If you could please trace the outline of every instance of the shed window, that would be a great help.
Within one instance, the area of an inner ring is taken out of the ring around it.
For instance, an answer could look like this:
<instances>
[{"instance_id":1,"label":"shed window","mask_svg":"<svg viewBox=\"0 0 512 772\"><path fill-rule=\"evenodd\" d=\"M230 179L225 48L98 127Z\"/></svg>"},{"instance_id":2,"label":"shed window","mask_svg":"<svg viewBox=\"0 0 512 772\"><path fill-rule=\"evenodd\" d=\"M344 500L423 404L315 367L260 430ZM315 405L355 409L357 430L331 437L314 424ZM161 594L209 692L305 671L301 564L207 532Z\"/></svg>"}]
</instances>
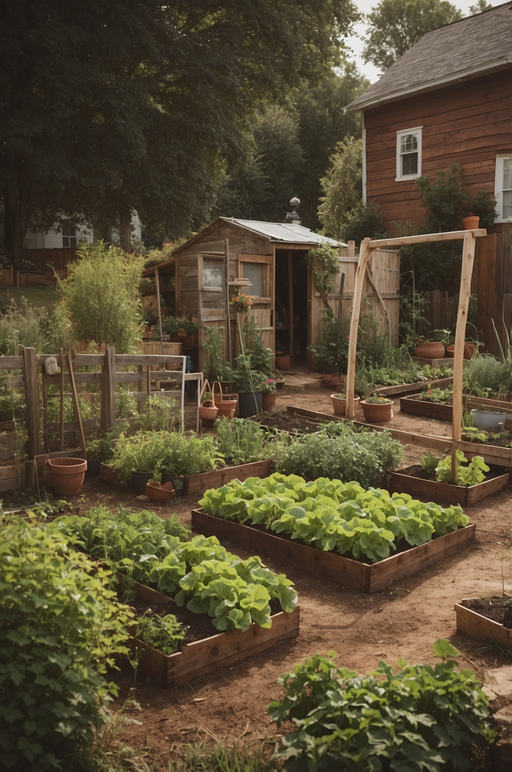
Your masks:
<instances>
[{"instance_id":1,"label":"shed window","mask_svg":"<svg viewBox=\"0 0 512 772\"><path fill-rule=\"evenodd\" d=\"M224 285L224 263L223 259L203 257L202 264L202 286L206 289L222 289Z\"/></svg>"},{"instance_id":2,"label":"shed window","mask_svg":"<svg viewBox=\"0 0 512 772\"><path fill-rule=\"evenodd\" d=\"M269 256L257 255L239 255L239 277L249 279L250 285L248 289L248 294L261 300L270 300L269 273L271 259Z\"/></svg>"},{"instance_id":3,"label":"shed window","mask_svg":"<svg viewBox=\"0 0 512 772\"><path fill-rule=\"evenodd\" d=\"M496 222L505 222L512 218L512 156L497 156L496 161L495 196L497 213Z\"/></svg>"},{"instance_id":4,"label":"shed window","mask_svg":"<svg viewBox=\"0 0 512 772\"><path fill-rule=\"evenodd\" d=\"M415 179L421 175L422 130L421 126L415 128L397 132L396 163L396 181L400 180Z\"/></svg>"}]
</instances>

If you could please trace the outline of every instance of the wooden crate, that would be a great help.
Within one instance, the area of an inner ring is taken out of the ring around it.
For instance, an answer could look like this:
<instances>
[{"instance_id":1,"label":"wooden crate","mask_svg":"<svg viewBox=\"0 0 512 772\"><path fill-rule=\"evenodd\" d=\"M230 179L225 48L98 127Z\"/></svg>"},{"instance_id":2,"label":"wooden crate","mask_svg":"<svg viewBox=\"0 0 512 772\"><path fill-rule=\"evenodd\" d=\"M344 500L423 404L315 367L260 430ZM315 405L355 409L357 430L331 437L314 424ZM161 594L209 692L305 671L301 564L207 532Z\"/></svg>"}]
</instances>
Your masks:
<instances>
[{"instance_id":1,"label":"wooden crate","mask_svg":"<svg viewBox=\"0 0 512 772\"><path fill-rule=\"evenodd\" d=\"M272 625L270 629L263 628L253 623L246 632L234 631L217 633L207 638L183 646L181 651L171 655L166 655L134 637L130 644L132 654L138 658L138 670L154 680L162 687L167 688L188 682L196 677L244 660L270 648L277 642L299 636L300 609L298 605L292 613L280 612L271 615ZM169 597L151 588L135 583L136 594L152 603L169 602Z\"/></svg>"},{"instance_id":2,"label":"wooden crate","mask_svg":"<svg viewBox=\"0 0 512 772\"><path fill-rule=\"evenodd\" d=\"M271 461L266 460L235 466L222 468L201 474L186 476L184 482L184 494L197 496L202 495L208 488L218 488L230 481L236 479L243 481L250 477L266 477L270 475L272 468Z\"/></svg>"},{"instance_id":3,"label":"wooden crate","mask_svg":"<svg viewBox=\"0 0 512 772\"><path fill-rule=\"evenodd\" d=\"M26 487L26 468L25 461L18 461L14 460L10 463L4 463L0 465L0 491L17 490Z\"/></svg>"},{"instance_id":4,"label":"wooden crate","mask_svg":"<svg viewBox=\"0 0 512 772\"><path fill-rule=\"evenodd\" d=\"M463 486L424 479L405 474L399 470L389 474L388 488L390 492L407 493L423 501L432 501L446 506L459 503L463 508L469 506L492 494L502 490L510 481L510 472L497 475L477 484L469 486Z\"/></svg>"},{"instance_id":5,"label":"wooden crate","mask_svg":"<svg viewBox=\"0 0 512 772\"><path fill-rule=\"evenodd\" d=\"M215 535L221 540L228 540L243 546L254 552L292 565L297 568L320 577L340 584L357 592L372 593L381 590L402 578L443 560L474 540L476 527L472 524L419 546L414 547L372 564L359 561L290 540L267 531L212 516L201 509L192 511L192 528L197 532L207 535Z\"/></svg>"},{"instance_id":6,"label":"wooden crate","mask_svg":"<svg viewBox=\"0 0 512 772\"><path fill-rule=\"evenodd\" d=\"M506 628L501 624L485 617L477 612L466 607L460 604L455 604L457 631L463 633L473 640L493 642L512 650L512 630Z\"/></svg>"},{"instance_id":7,"label":"wooden crate","mask_svg":"<svg viewBox=\"0 0 512 772\"><path fill-rule=\"evenodd\" d=\"M422 416L434 419L452 421L453 410L452 405L448 404L437 403L421 399L421 397L416 396L400 397L400 408L401 412L410 414Z\"/></svg>"}]
</instances>

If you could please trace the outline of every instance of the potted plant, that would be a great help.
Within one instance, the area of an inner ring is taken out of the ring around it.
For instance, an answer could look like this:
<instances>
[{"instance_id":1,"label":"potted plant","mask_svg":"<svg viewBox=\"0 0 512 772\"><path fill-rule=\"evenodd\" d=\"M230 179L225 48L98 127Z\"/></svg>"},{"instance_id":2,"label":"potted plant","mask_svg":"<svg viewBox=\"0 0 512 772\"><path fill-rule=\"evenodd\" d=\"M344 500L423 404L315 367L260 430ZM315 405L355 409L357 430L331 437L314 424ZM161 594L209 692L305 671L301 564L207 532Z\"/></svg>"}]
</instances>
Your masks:
<instances>
[{"instance_id":1,"label":"potted plant","mask_svg":"<svg viewBox=\"0 0 512 772\"><path fill-rule=\"evenodd\" d=\"M388 421L393 417L393 401L387 397L372 393L360 401L360 404L363 410L365 421L371 423L378 423Z\"/></svg>"},{"instance_id":2,"label":"potted plant","mask_svg":"<svg viewBox=\"0 0 512 772\"><path fill-rule=\"evenodd\" d=\"M325 379L324 384L329 388L336 388L341 374L345 372L347 367L349 339L347 323L335 317L331 309L323 309L323 316L321 333L319 339L312 345L307 348L313 353L315 361L315 367L326 376L331 376Z\"/></svg>"},{"instance_id":3,"label":"potted plant","mask_svg":"<svg viewBox=\"0 0 512 772\"><path fill-rule=\"evenodd\" d=\"M415 356L418 358L431 360L445 357L445 344L439 339L435 339L419 338L415 351Z\"/></svg>"},{"instance_id":4,"label":"potted plant","mask_svg":"<svg viewBox=\"0 0 512 772\"><path fill-rule=\"evenodd\" d=\"M346 394L342 392L334 393L330 395L333 408L334 415L345 416L346 412ZM354 396L354 409L356 409L360 401L360 396Z\"/></svg>"},{"instance_id":5,"label":"potted plant","mask_svg":"<svg viewBox=\"0 0 512 772\"><path fill-rule=\"evenodd\" d=\"M261 388L262 390L262 407L263 411L267 411L271 410L275 407L277 394L276 393L276 384L274 378L267 378L263 383Z\"/></svg>"},{"instance_id":6,"label":"potted plant","mask_svg":"<svg viewBox=\"0 0 512 772\"><path fill-rule=\"evenodd\" d=\"M233 371L236 389L238 394L239 416L247 418L262 411L262 391L263 385L267 379L266 376L252 369L252 359L250 353L240 353L236 359L236 366Z\"/></svg>"},{"instance_id":7,"label":"potted plant","mask_svg":"<svg viewBox=\"0 0 512 772\"><path fill-rule=\"evenodd\" d=\"M206 378L205 380L200 395L199 418L202 420L214 421L217 416L219 410L214 401L209 382Z\"/></svg>"},{"instance_id":8,"label":"potted plant","mask_svg":"<svg viewBox=\"0 0 512 772\"><path fill-rule=\"evenodd\" d=\"M506 420L506 413L495 408L490 407L486 405L481 405L471 411L473 419L473 424L476 428L491 431L498 431L500 428L500 424L503 428Z\"/></svg>"},{"instance_id":9,"label":"potted plant","mask_svg":"<svg viewBox=\"0 0 512 772\"><path fill-rule=\"evenodd\" d=\"M99 474L101 463L108 464L112 458L114 453L115 444L122 431L126 428L126 425L113 426L109 431L103 431L100 436L87 440L86 445L87 474Z\"/></svg>"}]
</instances>

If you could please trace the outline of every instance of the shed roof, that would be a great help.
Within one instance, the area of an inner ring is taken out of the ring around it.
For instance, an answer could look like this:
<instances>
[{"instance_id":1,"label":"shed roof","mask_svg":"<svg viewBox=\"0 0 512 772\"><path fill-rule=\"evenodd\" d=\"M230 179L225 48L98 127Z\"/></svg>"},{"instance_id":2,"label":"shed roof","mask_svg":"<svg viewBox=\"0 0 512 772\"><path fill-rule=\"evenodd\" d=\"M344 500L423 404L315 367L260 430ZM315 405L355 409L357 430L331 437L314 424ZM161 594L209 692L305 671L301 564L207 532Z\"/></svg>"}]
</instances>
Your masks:
<instances>
[{"instance_id":1,"label":"shed roof","mask_svg":"<svg viewBox=\"0 0 512 772\"><path fill-rule=\"evenodd\" d=\"M512 2L507 2L484 12L430 31L386 71L379 80L351 103L350 108L362 109L398 100L410 95L428 91L511 66L512 62Z\"/></svg>"},{"instance_id":2,"label":"shed roof","mask_svg":"<svg viewBox=\"0 0 512 772\"><path fill-rule=\"evenodd\" d=\"M238 225L268 239L273 242L282 242L288 244L295 244L314 245L326 243L334 247L341 246L346 246L344 243L316 233L301 225L292 223L278 223L230 218L222 217L221 220Z\"/></svg>"}]
</instances>

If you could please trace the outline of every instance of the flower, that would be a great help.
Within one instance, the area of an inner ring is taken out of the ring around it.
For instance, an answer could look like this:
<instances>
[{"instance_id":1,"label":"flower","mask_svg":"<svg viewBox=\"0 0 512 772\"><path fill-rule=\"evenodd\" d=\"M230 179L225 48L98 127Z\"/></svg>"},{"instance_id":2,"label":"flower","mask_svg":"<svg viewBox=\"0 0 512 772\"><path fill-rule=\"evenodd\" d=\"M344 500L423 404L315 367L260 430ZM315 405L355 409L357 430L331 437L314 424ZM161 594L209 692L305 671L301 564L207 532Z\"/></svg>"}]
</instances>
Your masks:
<instances>
[{"instance_id":1,"label":"flower","mask_svg":"<svg viewBox=\"0 0 512 772\"><path fill-rule=\"evenodd\" d=\"M234 296L230 302L230 306L234 308L239 311L243 311L247 310L251 307L252 303L252 296L248 295L241 293L241 294Z\"/></svg>"},{"instance_id":2,"label":"flower","mask_svg":"<svg viewBox=\"0 0 512 772\"><path fill-rule=\"evenodd\" d=\"M272 393L276 391L276 385L274 379L270 378L266 378L268 379L263 383L261 388L262 392L262 393L267 394Z\"/></svg>"}]
</instances>

